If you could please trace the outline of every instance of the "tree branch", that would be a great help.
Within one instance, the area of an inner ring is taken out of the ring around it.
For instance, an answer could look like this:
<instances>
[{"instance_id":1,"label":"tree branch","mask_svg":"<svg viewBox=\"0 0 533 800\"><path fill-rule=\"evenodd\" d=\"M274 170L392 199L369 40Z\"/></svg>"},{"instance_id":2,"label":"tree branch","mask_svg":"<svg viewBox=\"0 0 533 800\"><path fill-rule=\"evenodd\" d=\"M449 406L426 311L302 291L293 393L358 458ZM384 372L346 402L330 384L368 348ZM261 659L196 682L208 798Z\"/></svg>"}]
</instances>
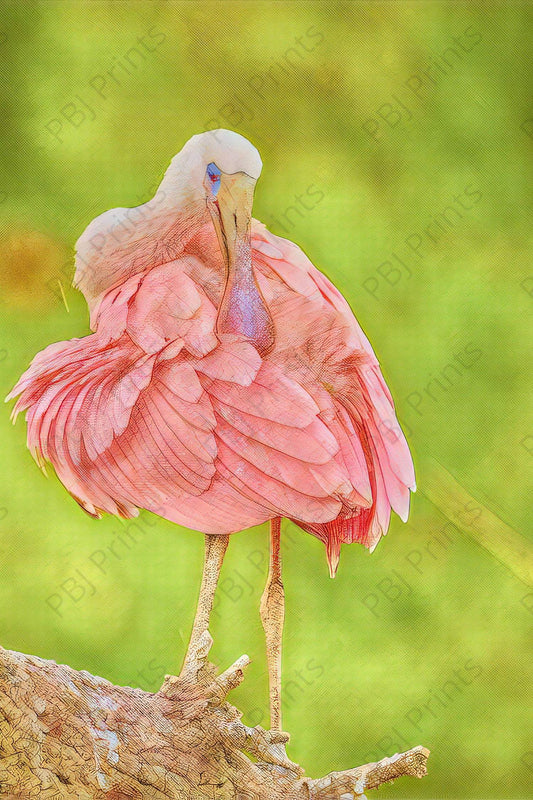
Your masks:
<instances>
[{"instance_id":1,"label":"tree branch","mask_svg":"<svg viewBox=\"0 0 533 800\"><path fill-rule=\"evenodd\" d=\"M168 676L157 694L115 685L101 678L35 657L0 649L0 797L7 798L54 800L233 800L345 800L364 796L365 792L403 775L424 776L429 751L422 747L356 769L331 773L322 779L310 779L284 755L284 736L242 724L239 711L226 701L226 694L242 681L249 658L244 655L220 676L207 658L212 639L206 631L200 642L196 682Z\"/></svg>"}]
</instances>

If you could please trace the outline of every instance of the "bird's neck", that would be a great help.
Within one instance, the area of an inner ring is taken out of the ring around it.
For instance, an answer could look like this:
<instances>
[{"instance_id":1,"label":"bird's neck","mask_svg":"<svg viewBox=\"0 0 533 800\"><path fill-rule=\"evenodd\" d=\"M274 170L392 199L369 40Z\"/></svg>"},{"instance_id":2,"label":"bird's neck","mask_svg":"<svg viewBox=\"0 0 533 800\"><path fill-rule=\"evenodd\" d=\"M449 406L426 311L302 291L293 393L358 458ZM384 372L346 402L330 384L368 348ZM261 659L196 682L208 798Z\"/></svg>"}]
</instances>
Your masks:
<instances>
[{"instance_id":1,"label":"bird's neck","mask_svg":"<svg viewBox=\"0 0 533 800\"><path fill-rule=\"evenodd\" d=\"M235 241L234 256L226 266L226 281L218 313L216 328L217 334L228 333L245 338L256 348L261 355L266 355L274 346L274 326L271 314L258 286L254 273L252 262L251 236L247 235Z\"/></svg>"}]
</instances>

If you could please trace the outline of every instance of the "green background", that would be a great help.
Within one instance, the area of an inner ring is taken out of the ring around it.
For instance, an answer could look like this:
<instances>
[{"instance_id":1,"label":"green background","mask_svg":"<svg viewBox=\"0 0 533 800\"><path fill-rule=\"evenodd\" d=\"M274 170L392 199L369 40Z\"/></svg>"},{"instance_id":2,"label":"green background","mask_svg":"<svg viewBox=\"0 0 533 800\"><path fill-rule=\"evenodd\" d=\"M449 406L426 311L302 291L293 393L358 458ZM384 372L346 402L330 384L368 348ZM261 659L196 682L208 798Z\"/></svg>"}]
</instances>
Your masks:
<instances>
[{"instance_id":1,"label":"green background","mask_svg":"<svg viewBox=\"0 0 533 800\"><path fill-rule=\"evenodd\" d=\"M71 286L73 243L93 217L109 207L136 205L150 197L169 161L193 133L216 126L234 128L252 140L261 152L265 168L256 191L255 214L276 233L295 240L345 294L377 351L414 454L419 488L406 526L394 517L389 535L371 556L359 546L344 547L338 577L329 580L322 544L285 521L283 550L287 608L284 660L284 728L293 734L289 753L315 777L420 744L430 747L429 776L422 781L405 779L372 795L380 797L531 797L533 762L527 692L533 594L523 580L523 563L500 543L499 520L506 521L527 557L527 487L533 444L528 408L527 337L531 300L531 178L528 161L533 135L530 77L533 8L525 4L269 2L1 4L0 272L2 391L6 394L36 352L52 342L89 331L84 300ZM11 427L7 406L0 418L4 472L0 490L0 640L3 646L71 664L119 682L157 691L164 674L178 671L192 622L201 570L203 538L143 512L136 527L109 517L97 523L84 515L54 478L45 480L25 448L23 421ZM267 569L267 526L232 536L213 618L213 659L224 668L245 651L254 659L245 681L232 696L248 723L268 725L266 663L258 607ZM430 455L448 470L474 501L453 512L433 504L425 493L425 465ZM489 549L466 530L475 516Z\"/></svg>"}]
</instances>

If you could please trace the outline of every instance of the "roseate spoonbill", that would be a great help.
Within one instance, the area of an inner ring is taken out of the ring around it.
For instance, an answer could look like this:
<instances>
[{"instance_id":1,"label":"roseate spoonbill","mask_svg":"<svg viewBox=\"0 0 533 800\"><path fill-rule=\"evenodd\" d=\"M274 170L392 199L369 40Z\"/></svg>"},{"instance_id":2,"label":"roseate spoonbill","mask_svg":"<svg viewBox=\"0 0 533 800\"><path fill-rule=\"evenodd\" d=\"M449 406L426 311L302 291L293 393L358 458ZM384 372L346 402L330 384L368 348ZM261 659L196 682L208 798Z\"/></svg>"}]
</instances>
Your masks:
<instances>
[{"instance_id":1,"label":"roseate spoonbill","mask_svg":"<svg viewBox=\"0 0 533 800\"><path fill-rule=\"evenodd\" d=\"M108 210L90 224L77 243L75 282L88 301L92 335L51 345L37 355L9 397L19 396L13 414L26 409L28 446L40 466L49 461L67 490L87 513L98 518L103 512L133 518L141 507L205 534L205 562L198 606L182 676L189 677L200 635L207 630L219 573L230 534L270 520L271 558L260 611L266 638L272 731L281 731L280 680L284 599L280 555L280 521L285 516L324 542L331 576L337 571L341 543L360 542L371 550L388 530L391 508L405 521L415 477L408 447L397 421L392 399L371 346L342 295L294 243L274 235L252 217L253 192L263 164L254 145L235 132L218 130L194 136L173 159L153 199L138 208Z\"/></svg>"}]
</instances>

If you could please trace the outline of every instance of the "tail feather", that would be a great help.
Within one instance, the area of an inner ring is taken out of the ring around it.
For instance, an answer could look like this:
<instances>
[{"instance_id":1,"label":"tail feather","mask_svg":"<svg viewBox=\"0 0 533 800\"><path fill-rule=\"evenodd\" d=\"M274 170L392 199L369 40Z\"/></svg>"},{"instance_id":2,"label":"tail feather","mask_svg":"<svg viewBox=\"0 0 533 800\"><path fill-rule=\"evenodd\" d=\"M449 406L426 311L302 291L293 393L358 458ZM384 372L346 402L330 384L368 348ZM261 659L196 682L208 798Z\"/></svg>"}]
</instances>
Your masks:
<instances>
[{"instance_id":1,"label":"tail feather","mask_svg":"<svg viewBox=\"0 0 533 800\"><path fill-rule=\"evenodd\" d=\"M394 408L383 388L383 382L374 382L365 413L361 413L360 402L356 407L346 396L337 404L337 418L342 422L343 434L340 438L342 452L347 453L345 438L349 440L350 459L345 458L345 462L351 467L350 476L352 483L360 490L359 501L355 505L344 503L336 519L323 523L307 523L293 518L294 523L324 542L331 577L335 576L339 564L341 544L357 542L373 551L382 537L387 533L390 522L391 510L395 510L402 520L406 521L409 511L410 490L415 490L414 473L409 449L395 415ZM360 488L368 480L370 503ZM364 464L353 457L358 451L364 456ZM376 397L379 393L380 397L376 405Z\"/></svg>"}]
</instances>

